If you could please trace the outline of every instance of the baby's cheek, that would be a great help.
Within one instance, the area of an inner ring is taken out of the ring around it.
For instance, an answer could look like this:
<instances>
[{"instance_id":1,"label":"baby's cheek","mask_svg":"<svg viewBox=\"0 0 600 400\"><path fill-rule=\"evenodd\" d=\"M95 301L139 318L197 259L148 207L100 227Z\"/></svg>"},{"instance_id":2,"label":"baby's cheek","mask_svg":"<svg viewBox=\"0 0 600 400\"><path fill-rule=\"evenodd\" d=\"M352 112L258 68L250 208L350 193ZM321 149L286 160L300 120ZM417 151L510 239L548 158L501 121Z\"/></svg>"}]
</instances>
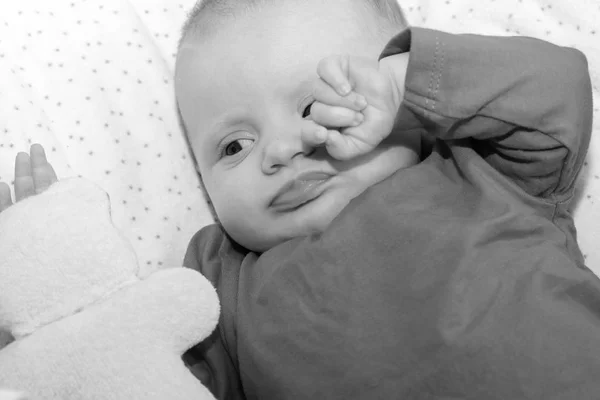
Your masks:
<instances>
[{"instance_id":1,"label":"baby's cheek","mask_svg":"<svg viewBox=\"0 0 600 400\"><path fill-rule=\"evenodd\" d=\"M225 208L218 213L220 222L224 229L234 241L246 248L253 251L264 251L268 242L264 236L268 230L268 224L258 214L255 210L241 202L229 202Z\"/></svg>"}]
</instances>

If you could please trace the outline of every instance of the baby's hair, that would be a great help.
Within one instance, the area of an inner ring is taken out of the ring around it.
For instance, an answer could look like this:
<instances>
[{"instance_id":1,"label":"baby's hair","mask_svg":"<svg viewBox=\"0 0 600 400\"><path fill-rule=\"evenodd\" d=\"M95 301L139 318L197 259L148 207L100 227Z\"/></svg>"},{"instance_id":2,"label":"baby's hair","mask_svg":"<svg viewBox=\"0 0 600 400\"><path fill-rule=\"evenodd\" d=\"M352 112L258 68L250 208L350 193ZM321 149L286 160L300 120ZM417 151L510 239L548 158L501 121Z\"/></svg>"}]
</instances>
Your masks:
<instances>
[{"instance_id":1,"label":"baby's hair","mask_svg":"<svg viewBox=\"0 0 600 400\"><path fill-rule=\"evenodd\" d=\"M275 0L198 0L189 13L182 28L178 49L188 34L209 31L213 21L219 17L234 17L240 13L244 14L262 5L266 5ZM371 13L381 25L377 25L378 32L391 32L396 33L408 26L407 21L399 5L397 0L352 0L345 3L351 6L356 4L365 7L367 12ZM327 0L330 1L343 1L341 0Z\"/></svg>"}]
</instances>

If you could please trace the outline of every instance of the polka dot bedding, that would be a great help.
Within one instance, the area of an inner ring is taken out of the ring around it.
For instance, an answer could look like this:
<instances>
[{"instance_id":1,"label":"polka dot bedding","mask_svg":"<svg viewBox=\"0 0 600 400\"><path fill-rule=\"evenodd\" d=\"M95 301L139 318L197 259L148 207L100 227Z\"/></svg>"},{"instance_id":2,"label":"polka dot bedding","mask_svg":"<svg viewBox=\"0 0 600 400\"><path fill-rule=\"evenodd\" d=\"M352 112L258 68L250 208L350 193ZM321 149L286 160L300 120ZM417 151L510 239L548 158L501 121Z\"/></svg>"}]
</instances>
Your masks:
<instances>
[{"instance_id":1,"label":"polka dot bedding","mask_svg":"<svg viewBox=\"0 0 600 400\"><path fill-rule=\"evenodd\" d=\"M110 194L113 221L135 248L142 273L146 274L163 266L181 265L186 246L193 233L212 221L178 122L173 89L173 69L180 28L194 0L169 1L165 0L63 0L57 1L26 0L3 3L0 18L0 180L11 183L14 178L14 160L18 151L28 151L32 142L42 144L59 177L83 176L104 188Z\"/></svg>"},{"instance_id":2,"label":"polka dot bedding","mask_svg":"<svg viewBox=\"0 0 600 400\"><path fill-rule=\"evenodd\" d=\"M173 72L176 48L181 24L195 0L62 0L58 1L24 0L3 3L0 18L0 180L11 183L14 178L14 159L18 151L28 151L31 143L41 143L60 177L83 176L103 187L110 195L114 223L131 242L138 256L143 275L165 266L180 265L188 242L194 232L212 221L178 122L173 92ZM596 24L600 17L600 5L594 0L564 1L560 0L401 0L410 23L455 32L532 36L581 49L588 57L594 82L594 99L598 105L600 70L600 30ZM578 186L578 199L574 210L581 244L590 268L600 273L600 227L600 139L594 137ZM598 136L597 120L593 128Z\"/></svg>"}]
</instances>

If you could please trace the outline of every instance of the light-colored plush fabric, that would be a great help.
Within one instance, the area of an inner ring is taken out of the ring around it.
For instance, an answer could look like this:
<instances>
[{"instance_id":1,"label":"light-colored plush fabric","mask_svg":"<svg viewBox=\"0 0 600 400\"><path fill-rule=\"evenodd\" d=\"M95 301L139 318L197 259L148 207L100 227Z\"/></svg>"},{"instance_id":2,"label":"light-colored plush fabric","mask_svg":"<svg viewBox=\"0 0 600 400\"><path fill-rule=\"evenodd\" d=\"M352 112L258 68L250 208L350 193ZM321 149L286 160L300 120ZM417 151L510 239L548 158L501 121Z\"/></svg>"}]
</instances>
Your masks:
<instances>
[{"instance_id":1,"label":"light-colored plush fabric","mask_svg":"<svg viewBox=\"0 0 600 400\"><path fill-rule=\"evenodd\" d=\"M134 251L111 222L108 196L98 186L79 178L61 180L42 194L25 199L0 214L0 322L17 339L0 351L0 387L23 391L34 399L55 400L97 399L212 399L211 394L185 367L180 355L212 332L218 320L219 306L216 291L200 273L177 265L166 267L141 279L137 276L138 266Z\"/></svg>"},{"instance_id":2,"label":"light-colored plush fabric","mask_svg":"<svg viewBox=\"0 0 600 400\"><path fill-rule=\"evenodd\" d=\"M0 390L0 400L26 400L27 398L23 393L19 392L10 391L4 390Z\"/></svg>"}]
</instances>

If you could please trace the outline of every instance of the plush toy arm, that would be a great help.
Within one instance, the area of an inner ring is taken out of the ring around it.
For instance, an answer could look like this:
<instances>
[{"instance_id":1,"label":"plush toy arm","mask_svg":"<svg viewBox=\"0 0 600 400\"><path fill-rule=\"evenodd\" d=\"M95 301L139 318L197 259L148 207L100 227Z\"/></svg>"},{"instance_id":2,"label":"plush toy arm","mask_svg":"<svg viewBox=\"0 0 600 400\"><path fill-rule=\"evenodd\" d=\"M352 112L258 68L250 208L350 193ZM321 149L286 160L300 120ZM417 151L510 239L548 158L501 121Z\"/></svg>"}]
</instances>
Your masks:
<instances>
[{"instance_id":1,"label":"plush toy arm","mask_svg":"<svg viewBox=\"0 0 600 400\"><path fill-rule=\"evenodd\" d=\"M26 400L26 396L22 393L12 391L2 390L0 388L0 400Z\"/></svg>"},{"instance_id":2,"label":"plush toy arm","mask_svg":"<svg viewBox=\"0 0 600 400\"><path fill-rule=\"evenodd\" d=\"M129 244L114 227L110 218L110 206L107 194L101 189L87 180L76 178L61 181L53 185L45 192L18 202L0 214L0 324L17 338L27 335L36 329L97 301L124 284L137 280L136 273L138 269L135 253Z\"/></svg>"},{"instance_id":3,"label":"plush toy arm","mask_svg":"<svg viewBox=\"0 0 600 400\"><path fill-rule=\"evenodd\" d=\"M219 318L219 303L216 291L207 279L196 271L181 267L162 269L152 274L147 278L114 293L104 301L96 306L89 307L84 311L95 312L98 306L106 315L93 319L98 326L94 330L99 330L118 333L122 341L137 341L140 343L131 343L130 348L150 352L155 350L144 346L154 346L158 343L162 349L179 356L211 334L216 326ZM109 334L109 340L115 335Z\"/></svg>"},{"instance_id":4,"label":"plush toy arm","mask_svg":"<svg viewBox=\"0 0 600 400\"><path fill-rule=\"evenodd\" d=\"M218 317L218 301L215 290L203 276L195 271L179 267L162 270L137 283L123 288L104 300L94 304L71 316L44 326L32 334L9 345L0 352L0 386L22 389L35 399L54 400L127 400L134 399L157 400L171 399L186 400L202 400L215 399L208 390L191 374L182 361L183 352L206 337L215 327Z\"/></svg>"}]
</instances>

